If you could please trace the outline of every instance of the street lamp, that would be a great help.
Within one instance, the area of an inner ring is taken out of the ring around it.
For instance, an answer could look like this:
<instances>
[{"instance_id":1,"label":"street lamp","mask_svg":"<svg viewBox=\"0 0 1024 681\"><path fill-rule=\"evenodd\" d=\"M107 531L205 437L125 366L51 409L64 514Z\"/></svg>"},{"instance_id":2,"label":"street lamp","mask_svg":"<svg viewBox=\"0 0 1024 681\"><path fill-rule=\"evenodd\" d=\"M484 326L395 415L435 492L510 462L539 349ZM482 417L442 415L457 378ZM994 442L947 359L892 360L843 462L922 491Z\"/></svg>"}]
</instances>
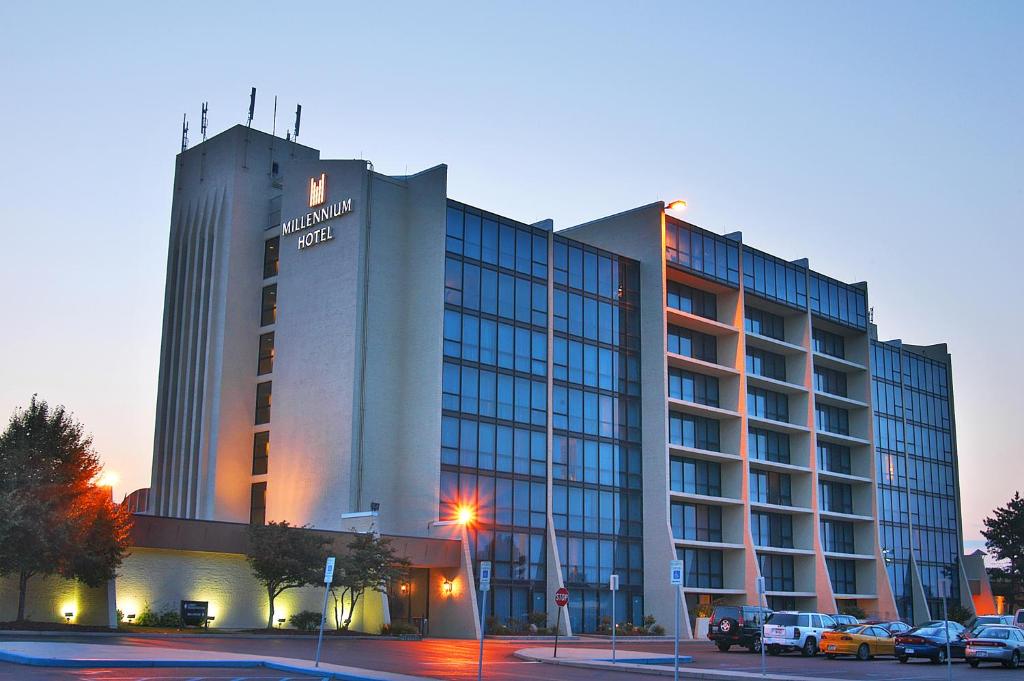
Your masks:
<instances>
[{"instance_id":1,"label":"street lamp","mask_svg":"<svg viewBox=\"0 0 1024 681\"><path fill-rule=\"evenodd\" d=\"M456 520L461 525L468 525L474 520L475 516L474 509L468 505L460 505L456 510Z\"/></svg>"},{"instance_id":2,"label":"street lamp","mask_svg":"<svg viewBox=\"0 0 1024 681\"><path fill-rule=\"evenodd\" d=\"M666 205L666 210L673 210L680 211L685 210L687 206L687 202L681 199L677 199L670 202Z\"/></svg>"}]
</instances>

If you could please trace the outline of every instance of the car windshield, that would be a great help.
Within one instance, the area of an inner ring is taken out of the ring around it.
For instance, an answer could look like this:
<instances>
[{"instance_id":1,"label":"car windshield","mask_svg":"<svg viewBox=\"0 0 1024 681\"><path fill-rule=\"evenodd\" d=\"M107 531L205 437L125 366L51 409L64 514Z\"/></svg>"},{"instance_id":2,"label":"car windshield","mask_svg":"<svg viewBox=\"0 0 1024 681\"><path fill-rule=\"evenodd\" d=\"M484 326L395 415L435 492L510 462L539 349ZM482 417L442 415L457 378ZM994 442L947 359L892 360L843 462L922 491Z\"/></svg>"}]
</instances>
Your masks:
<instances>
[{"instance_id":1,"label":"car windshield","mask_svg":"<svg viewBox=\"0 0 1024 681\"><path fill-rule=\"evenodd\" d=\"M998 616L982 616L977 619L977 624L994 624L1002 622L1002 618Z\"/></svg>"},{"instance_id":2,"label":"car windshield","mask_svg":"<svg viewBox=\"0 0 1024 681\"><path fill-rule=\"evenodd\" d=\"M795 626L798 622L798 615L794 613L773 613L767 621L770 624L784 626Z\"/></svg>"},{"instance_id":3,"label":"car windshield","mask_svg":"<svg viewBox=\"0 0 1024 681\"><path fill-rule=\"evenodd\" d=\"M980 631L977 637L980 638L996 639L1001 640L1009 640L1012 629L1000 627L987 627Z\"/></svg>"},{"instance_id":4,"label":"car windshield","mask_svg":"<svg viewBox=\"0 0 1024 681\"><path fill-rule=\"evenodd\" d=\"M867 626L858 624L842 624L836 627L835 626L835 631L853 633L859 633Z\"/></svg>"}]
</instances>

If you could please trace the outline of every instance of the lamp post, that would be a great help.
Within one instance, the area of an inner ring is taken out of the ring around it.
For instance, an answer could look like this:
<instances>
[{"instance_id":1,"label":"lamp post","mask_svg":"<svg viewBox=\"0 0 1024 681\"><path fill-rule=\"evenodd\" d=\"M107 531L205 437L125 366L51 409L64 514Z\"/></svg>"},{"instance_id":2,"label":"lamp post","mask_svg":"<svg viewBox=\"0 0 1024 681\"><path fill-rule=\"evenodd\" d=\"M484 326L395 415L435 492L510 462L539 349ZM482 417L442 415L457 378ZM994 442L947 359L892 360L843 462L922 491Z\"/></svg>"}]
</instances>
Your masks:
<instances>
[{"instance_id":1,"label":"lamp post","mask_svg":"<svg viewBox=\"0 0 1024 681\"><path fill-rule=\"evenodd\" d=\"M685 210L687 206L687 201L680 199L676 199L666 204L665 209L670 210L680 211Z\"/></svg>"}]
</instances>

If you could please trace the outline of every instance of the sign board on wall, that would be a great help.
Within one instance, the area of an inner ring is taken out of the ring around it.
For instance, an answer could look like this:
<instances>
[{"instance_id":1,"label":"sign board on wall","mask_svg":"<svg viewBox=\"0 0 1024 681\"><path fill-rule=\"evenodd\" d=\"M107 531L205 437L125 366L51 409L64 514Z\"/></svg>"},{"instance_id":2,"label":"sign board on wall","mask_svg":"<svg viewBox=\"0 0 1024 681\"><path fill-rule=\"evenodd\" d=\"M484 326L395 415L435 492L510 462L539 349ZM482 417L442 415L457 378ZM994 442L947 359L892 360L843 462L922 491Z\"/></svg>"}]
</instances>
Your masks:
<instances>
[{"instance_id":1,"label":"sign board on wall","mask_svg":"<svg viewBox=\"0 0 1024 681\"><path fill-rule=\"evenodd\" d=\"M327 204L327 174L322 172L319 178L313 177L309 178L309 187L308 204L311 210L303 215L281 222L281 236L298 235L297 246L300 251L315 245L329 241L334 239L333 226L329 221L352 212L352 198Z\"/></svg>"}]
</instances>

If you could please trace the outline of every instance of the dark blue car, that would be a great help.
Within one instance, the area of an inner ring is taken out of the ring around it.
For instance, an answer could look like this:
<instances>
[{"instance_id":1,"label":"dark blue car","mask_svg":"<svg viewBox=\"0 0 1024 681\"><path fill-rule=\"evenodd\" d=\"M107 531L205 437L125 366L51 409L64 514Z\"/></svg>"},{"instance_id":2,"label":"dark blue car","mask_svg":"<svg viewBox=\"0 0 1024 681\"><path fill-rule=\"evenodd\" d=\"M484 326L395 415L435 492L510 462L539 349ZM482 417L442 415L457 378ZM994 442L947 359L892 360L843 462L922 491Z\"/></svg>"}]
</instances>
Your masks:
<instances>
[{"instance_id":1,"label":"dark blue car","mask_svg":"<svg viewBox=\"0 0 1024 681\"><path fill-rule=\"evenodd\" d=\"M895 654L900 663L906 663L911 658L927 658L933 663L945 663L947 653L947 630L946 626L926 625L896 636L895 641ZM949 652L952 659L965 659L966 640L963 635L952 628L948 629L949 638L948 642Z\"/></svg>"}]
</instances>

